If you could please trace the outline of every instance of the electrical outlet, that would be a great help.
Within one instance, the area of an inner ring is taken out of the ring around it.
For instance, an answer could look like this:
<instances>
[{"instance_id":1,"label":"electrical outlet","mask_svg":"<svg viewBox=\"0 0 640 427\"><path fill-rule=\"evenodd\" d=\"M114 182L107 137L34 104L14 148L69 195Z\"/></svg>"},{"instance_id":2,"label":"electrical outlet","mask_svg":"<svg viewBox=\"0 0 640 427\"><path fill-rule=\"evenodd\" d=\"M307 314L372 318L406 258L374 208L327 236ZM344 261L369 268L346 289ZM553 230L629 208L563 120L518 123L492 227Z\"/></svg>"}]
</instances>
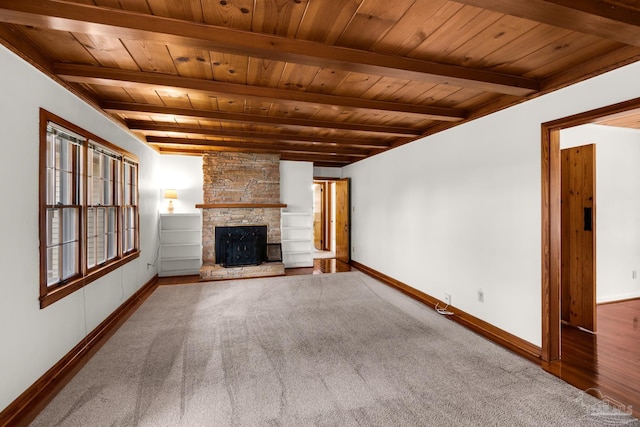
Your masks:
<instances>
[{"instance_id":1,"label":"electrical outlet","mask_svg":"<svg viewBox=\"0 0 640 427\"><path fill-rule=\"evenodd\" d=\"M445 293L444 301L447 305L451 305L451 294L447 293Z\"/></svg>"},{"instance_id":2,"label":"electrical outlet","mask_svg":"<svg viewBox=\"0 0 640 427\"><path fill-rule=\"evenodd\" d=\"M352 246L352 253L355 253L355 246Z\"/></svg>"},{"instance_id":3,"label":"electrical outlet","mask_svg":"<svg viewBox=\"0 0 640 427\"><path fill-rule=\"evenodd\" d=\"M633 270L632 273L632 279L637 279L637 270Z\"/></svg>"},{"instance_id":4,"label":"electrical outlet","mask_svg":"<svg viewBox=\"0 0 640 427\"><path fill-rule=\"evenodd\" d=\"M482 289L478 289L478 301L480 302L484 302L484 291Z\"/></svg>"}]
</instances>

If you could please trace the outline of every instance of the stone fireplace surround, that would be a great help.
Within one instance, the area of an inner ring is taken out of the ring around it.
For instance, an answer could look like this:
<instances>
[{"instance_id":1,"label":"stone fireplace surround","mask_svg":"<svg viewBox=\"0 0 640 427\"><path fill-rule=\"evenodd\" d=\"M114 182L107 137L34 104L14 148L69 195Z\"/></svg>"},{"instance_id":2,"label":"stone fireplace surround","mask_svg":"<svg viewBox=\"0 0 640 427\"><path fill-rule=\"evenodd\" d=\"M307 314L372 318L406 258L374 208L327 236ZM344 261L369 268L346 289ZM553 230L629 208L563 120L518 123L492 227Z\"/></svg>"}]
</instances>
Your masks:
<instances>
[{"instance_id":1,"label":"stone fireplace surround","mask_svg":"<svg viewBox=\"0 0 640 427\"><path fill-rule=\"evenodd\" d=\"M203 154L203 204L195 206L203 209L202 243L203 247L203 265L200 271L200 280L217 280L284 275L284 264L280 262L264 263L260 265L225 268L215 263L215 226L267 225L267 243L281 243L281 230L280 226L281 210L285 205L280 203L280 189L279 154L261 154L230 152L212 152Z\"/></svg>"}]
</instances>

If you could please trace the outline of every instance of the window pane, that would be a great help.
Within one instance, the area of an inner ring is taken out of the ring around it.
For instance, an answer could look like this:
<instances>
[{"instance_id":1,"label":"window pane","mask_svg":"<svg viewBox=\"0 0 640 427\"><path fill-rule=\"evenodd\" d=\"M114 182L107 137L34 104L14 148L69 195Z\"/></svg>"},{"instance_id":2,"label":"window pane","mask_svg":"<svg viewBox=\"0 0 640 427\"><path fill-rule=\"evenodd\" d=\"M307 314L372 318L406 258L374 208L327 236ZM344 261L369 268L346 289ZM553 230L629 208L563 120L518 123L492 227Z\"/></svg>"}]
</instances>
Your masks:
<instances>
[{"instance_id":1,"label":"window pane","mask_svg":"<svg viewBox=\"0 0 640 427\"><path fill-rule=\"evenodd\" d=\"M69 205L74 204L73 199L73 179L74 177L72 172L60 171L59 186L59 195L58 202L64 205Z\"/></svg>"},{"instance_id":2,"label":"window pane","mask_svg":"<svg viewBox=\"0 0 640 427\"><path fill-rule=\"evenodd\" d=\"M116 217L117 209L113 207L112 208L108 208L108 224L107 226L108 232L112 233L116 232Z\"/></svg>"},{"instance_id":3,"label":"window pane","mask_svg":"<svg viewBox=\"0 0 640 427\"><path fill-rule=\"evenodd\" d=\"M103 204L106 205L114 205L113 188L113 181L109 180L104 180L103 183L103 191L104 197Z\"/></svg>"},{"instance_id":4,"label":"window pane","mask_svg":"<svg viewBox=\"0 0 640 427\"><path fill-rule=\"evenodd\" d=\"M53 247L47 248L47 285L49 286L56 283L60 281L59 270L59 246L55 246Z\"/></svg>"},{"instance_id":5,"label":"window pane","mask_svg":"<svg viewBox=\"0 0 640 427\"><path fill-rule=\"evenodd\" d=\"M102 155L102 177L106 180L110 180L113 178L112 173L112 171L114 159L111 158L105 155Z\"/></svg>"},{"instance_id":6,"label":"window pane","mask_svg":"<svg viewBox=\"0 0 640 427\"><path fill-rule=\"evenodd\" d=\"M117 244L116 234L114 233L109 233L107 237L107 257L108 259L112 259L116 257L117 255L117 249L116 242Z\"/></svg>"},{"instance_id":7,"label":"window pane","mask_svg":"<svg viewBox=\"0 0 640 427\"><path fill-rule=\"evenodd\" d=\"M135 231L132 229L126 231L125 236L126 243L125 244L125 252L128 252L134 249L135 241Z\"/></svg>"},{"instance_id":8,"label":"window pane","mask_svg":"<svg viewBox=\"0 0 640 427\"><path fill-rule=\"evenodd\" d=\"M95 206L101 205L103 201L102 192L102 184L101 180L99 176L94 176L92 180L91 199L91 204Z\"/></svg>"},{"instance_id":9,"label":"window pane","mask_svg":"<svg viewBox=\"0 0 640 427\"><path fill-rule=\"evenodd\" d=\"M74 200L73 204L78 205L83 203L84 199L83 188L84 190L84 180L86 179L84 175L83 159L80 145L79 147L74 145L74 149L76 153L75 160L76 160L74 178L75 189Z\"/></svg>"},{"instance_id":10,"label":"window pane","mask_svg":"<svg viewBox=\"0 0 640 427\"><path fill-rule=\"evenodd\" d=\"M67 243L73 241L78 241L78 213L77 208L67 208L62 210L63 216L63 230L62 228L63 243Z\"/></svg>"},{"instance_id":11,"label":"window pane","mask_svg":"<svg viewBox=\"0 0 640 427\"><path fill-rule=\"evenodd\" d=\"M92 182L91 195L91 204L96 205L103 204L102 190L101 167L101 154L93 150L92 161L92 177L91 184Z\"/></svg>"},{"instance_id":12,"label":"window pane","mask_svg":"<svg viewBox=\"0 0 640 427\"><path fill-rule=\"evenodd\" d=\"M51 247L60 243L60 217L58 209L47 209L47 247Z\"/></svg>"},{"instance_id":13,"label":"window pane","mask_svg":"<svg viewBox=\"0 0 640 427\"><path fill-rule=\"evenodd\" d=\"M117 239L117 231L116 227L117 225L116 218L117 208L108 208L107 213L107 232L108 236L107 241L107 258L111 259L117 256L117 249L116 245Z\"/></svg>"},{"instance_id":14,"label":"window pane","mask_svg":"<svg viewBox=\"0 0 640 427\"><path fill-rule=\"evenodd\" d=\"M134 207L130 207L129 209L128 207L128 219L129 223L128 224L128 228L132 228L131 229L135 228L135 216L136 210Z\"/></svg>"},{"instance_id":15,"label":"window pane","mask_svg":"<svg viewBox=\"0 0 640 427\"><path fill-rule=\"evenodd\" d=\"M103 190L102 188L103 196L103 205L112 205L112 183L111 181L112 175L111 171L113 158L112 159L105 155L102 155L102 166L101 175L103 179L102 182Z\"/></svg>"},{"instance_id":16,"label":"window pane","mask_svg":"<svg viewBox=\"0 0 640 427\"><path fill-rule=\"evenodd\" d=\"M98 235L96 238L96 264L99 265L103 264L106 260L106 252L105 248L106 240L104 235L102 234L103 235Z\"/></svg>"},{"instance_id":17,"label":"window pane","mask_svg":"<svg viewBox=\"0 0 640 427\"><path fill-rule=\"evenodd\" d=\"M56 203L55 193L56 195L55 188L55 170L52 168L47 168L46 173L46 204L52 205Z\"/></svg>"},{"instance_id":18,"label":"window pane","mask_svg":"<svg viewBox=\"0 0 640 427\"><path fill-rule=\"evenodd\" d=\"M96 208L88 208L87 211L87 268L93 268L96 264Z\"/></svg>"},{"instance_id":19,"label":"window pane","mask_svg":"<svg viewBox=\"0 0 640 427\"><path fill-rule=\"evenodd\" d=\"M124 224L124 232L123 251L128 252L135 249L135 245L136 225L135 220L137 208L135 207L125 207Z\"/></svg>"},{"instance_id":20,"label":"window pane","mask_svg":"<svg viewBox=\"0 0 640 427\"><path fill-rule=\"evenodd\" d=\"M97 211L96 238L96 264L103 264L106 260L106 241L105 237L106 229L105 230L106 224L105 225L106 215L106 209L100 207Z\"/></svg>"},{"instance_id":21,"label":"window pane","mask_svg":"<svg viewBox=\"0 0 640 427\"><path fill-rule=\"evenodd\" d=\"M88 235L86 244L87 250L87 268L91 268L95 266L96 264L96 260L95 249L96 251L95 240L96 242L95 236L89 236Z\"/></svg>"},{"instance_id":22,"label":"window pane","mask_svg":"<svg viewBox=\"0 0 640 427\"><path fill-rule=\"evenodd\" d=\"M87 211L87 235L90 236L95 236L95 231L96 213L96 209L94 208L88 208Z\"/></svg>"},{"instance_id":23,"label":"window pane","mask_svg":"<svg viewBox=\"0 0 640 427\"><path fill-rule=\"evenodd\" d=\"M66 171L72 171L74 163L73 162L73 150L72 146L74 146L70 142L63 138L59 138L60 140L60 160L59 169Z\"/></svg>"},{"instance_id":24,"label":"window pane","mask_svg":"<svg viewBox=\"0 0 640 427\"><path fill-rule=\"evenodd\" d=\"M64 244L62 245L63 259L63 263L62 280L65 280L75 275L79 272L78 265L78 249L79 245L76 241L71 243Z\"/></svg>"},{"instance_id":25,"label":"window pane","mask_svg":"<svg viewBox=\"0 0 640 427\"><path fill-rule=\"evenodd\" d=\"M132 204L130 202L130 186L127 184L125 184L124 188L123 201L123 205L128 205Z\"/></svg>"},{"instance_id":26,"label":"window pane","mask_svg":"<svg viewBox=\"0 0 640 427\"><path fill-rule=\"evenodd\" d=\"M48 131L47 135L46 144L46 154L45 162L47 167L51 168L55 167L55 137L52 132Z\"/></svg>"},{"instance_id":27,"label":"window pane","mask_svg":"<svg viewBox=\"0 0 640 427\"><path fill-rule=\"evenodd\" d=\"M132 200L131 196L132 174L132 166L126 162L124 165L124 190L123 205L130 205Z\"/></svg>"},{"instance_id":28,"label":"window pane","mask_svg":"<svg viewBox=\"0 0 640 427\"><path fill-rule=\"evenodd\" d=\"M121 161L114 161L114 167L113 182L114 182L112 186L113 190L113 200L112 205L120 205L123 203L122 198L122 186L121 165Z\"/></svg>"},{"instance_id":29,"label":"window pane","mask_svg":"<svg viewBox=\"0 0 640 427\"><path fill-rule=\"evenodd\" d=\"M91 150L92 156L91 154L92 162L92 176L101 176L101 155L98 151Z\"/></svg>"},{"instance_id":30,"label":"window pane","mask_svg":"<svg viewBox=\"0 0 640 427\"><path fill-rule=\"evenodd\" d=\"M60 185L61 179L61 175L60 177L61 172L55 168L54 173L54 203L52 204L57 204L61 203L61 195L60 191L61 183Z\"/></svg>"},{"instance_id":31,"label":"window pane","mask_svg":"<svg viewBox=\"0 0 640 427\"><path fill-rule=\"evenodd\" d=\"M132 186L131 184L132 190L132 205L136 205L137 203L137 190L138 186L137 173L137 167L132 167Z\"/></svg>"},{"instance_id":32,"label":"window pane","mask_svg":"<svg viewBox=\"0 0 640 427\"><path fill-rule=\"evenodd\" d=\"M59 137L55 137L54 142L53 164L52 166L58 169L60 168L61 158L61 149L62 143L61 145L61 140Z\"/></svg>"}]
</instances>

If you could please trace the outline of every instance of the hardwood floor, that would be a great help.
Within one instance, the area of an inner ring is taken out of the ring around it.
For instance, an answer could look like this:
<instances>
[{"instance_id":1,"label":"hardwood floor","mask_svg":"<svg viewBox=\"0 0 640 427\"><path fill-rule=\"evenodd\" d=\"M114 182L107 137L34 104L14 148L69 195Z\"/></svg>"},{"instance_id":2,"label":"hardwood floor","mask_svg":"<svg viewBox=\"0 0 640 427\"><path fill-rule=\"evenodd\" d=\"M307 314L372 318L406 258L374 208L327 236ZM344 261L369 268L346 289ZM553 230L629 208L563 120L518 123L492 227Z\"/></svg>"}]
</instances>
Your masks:
<instances>
[{"instance_id":1,"label":"hardwood floor","mask_svg":"<svg viewBox=\"0 0 640 427\"><path fill-rule=\"evenodd\" d=\"M330 259L314 259L314 267L302 268L286 269L286 275L295 275L318 274L333 273L346 272L354 270L350 265L334 258Z\"/></svg>"},{"instance_id":2,"label":"hardwood floor","mask_svg":"<svg viewBox=\"0 0 640 427\"><path fill-rule=\"evenodd\" d=\"M635 417L640 417L640 299L615 303L603 304L597 306L597 335L566 325L562 326L561 361L543 364L543 368L573 385L584 390L592 389L590 393L609 401L613 405L619 406L627 410L631 409Z\"/></svg>"},{"instance_id":3,"label":"hardwood floor","mask_svg":"<svg viewBox=\"0 0 640 427\"><path fill-rule=\"evenodd\" d=\"M346 272L354 270L349 264L333 259L314 259L314 267L300 268L292 268L284 270L286 275L306 275L331 273ZM186 276L181 276L163 277L159 278L159 285L174 285L181 284L198 283L200 279L199 275L190 275Z\"/></svg>"}]
</instances>

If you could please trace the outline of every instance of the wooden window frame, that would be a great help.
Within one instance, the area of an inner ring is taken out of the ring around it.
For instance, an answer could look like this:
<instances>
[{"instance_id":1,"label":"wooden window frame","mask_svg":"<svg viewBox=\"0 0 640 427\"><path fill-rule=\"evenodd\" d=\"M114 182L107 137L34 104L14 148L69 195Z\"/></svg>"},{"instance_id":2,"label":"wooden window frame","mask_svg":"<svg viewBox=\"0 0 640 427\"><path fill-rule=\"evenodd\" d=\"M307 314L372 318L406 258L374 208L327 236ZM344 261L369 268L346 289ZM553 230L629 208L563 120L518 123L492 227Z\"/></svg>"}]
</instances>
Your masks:
<instances>
[{"instance_id":1,"label":"wooden window frame","mask_svg":"<svg viewBox=\"0 0 640 427\"><path fill-rule=\"evenodd\" d=\"M39 206L40 270L40 309L48 306L140 256L139 241L139 200L138 181L139 165L137 157L56 115L44 109L40 109ZM47 129L49 122L83 137L84 141L80 148L81 164L80 169L81 191L79 203L79 246L78 253L79 273L68 279L49 286L47 278L47 210L47 169ZM119 159L118 175L113 177L113 204L105 207L116 207L116 255L102 264L88 267L87 246L87 227L88 209L95 207L89 199L89 166L89 144L93 144L117 155ZM130 207L135 207L134 219L135 223L134 246L132 250L125 252L123 247L125 210ZM123 198L125 161L135 165L135 192L128 202L134 202L134 205L125 205Z\"/></svg>"},{"instance_id":2,"label":"wooden window frame","mask_svg":"<svg viewBox=\"0 0 640 427\"><path fill-rule=\"evenodd\" d=\"M136 251L139 247L139 194L139 164L126 157L122 161L122 195L121 206L122 212L121 221L122 227L120 236L122 237L119 244L121 250L124 256ZM133 238L133 249L126 248L125 245L128 241L125 237L129 228L124 227L128 224L126 216L128 210L133 209L132 227L134 231ZM133 182L127 181L127 172L129 167L134 168L131 177ZM133 186L127 190L127 185ZM125 197L129 194L129 198Z\"/></svg>"}]
</instances>

